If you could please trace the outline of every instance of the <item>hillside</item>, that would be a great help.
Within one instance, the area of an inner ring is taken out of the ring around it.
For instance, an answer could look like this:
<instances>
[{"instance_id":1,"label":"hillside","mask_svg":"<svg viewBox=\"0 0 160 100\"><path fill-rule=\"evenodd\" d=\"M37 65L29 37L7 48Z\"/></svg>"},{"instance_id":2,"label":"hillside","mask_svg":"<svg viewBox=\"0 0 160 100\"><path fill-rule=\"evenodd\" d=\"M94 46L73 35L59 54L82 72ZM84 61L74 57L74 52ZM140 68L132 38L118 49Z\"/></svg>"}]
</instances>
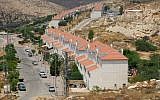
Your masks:
<instances>
[{"instance_id":1,"label":"hillside","mask_svg":"<svg viewBox=\"0 0 160 100\"><path fill-rule=\"evenodd\" d=\"M57 4L63 6L67 8L71 8L82 5L94 2L99 1L103 1L101 0L47 0L49 1Z\"/></svg>"},{"instance_id":2,"label":"hillside","mask_svg":"<svg viewBox=\"0 0 160 100\"><path fill-rule=\"evenodd\" d=\"M2 26L2 22L4 24L16 24L22 22L23 22L32 18L43 16L49 15L50 14L54 14L59 12L65 8L61 6L51 2L49 2L46 0L0 0L0 26Z\"/></svg>"}]
</instances>

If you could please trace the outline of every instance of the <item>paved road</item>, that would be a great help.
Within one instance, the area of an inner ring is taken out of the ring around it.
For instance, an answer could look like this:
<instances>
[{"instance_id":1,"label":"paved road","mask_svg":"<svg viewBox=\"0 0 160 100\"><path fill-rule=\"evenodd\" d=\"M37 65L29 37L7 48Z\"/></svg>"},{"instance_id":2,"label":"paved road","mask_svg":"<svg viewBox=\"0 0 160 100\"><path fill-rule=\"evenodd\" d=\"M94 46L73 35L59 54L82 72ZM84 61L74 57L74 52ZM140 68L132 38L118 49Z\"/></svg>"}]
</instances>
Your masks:
<instances>
[{"instance_id":1,"label":"paved road","mask_svg":"<svg viewBox=\"0 0 160 100\"><path fill-rule=\"evenodd\" d=\"M33 58L27 56L27 54L22 47L18 47L16 48L17 52L18 55L22 61L20 65L23 68L21 69L20 70L20 77L23 77L24 78L24 82L26 86L27 91L21 92L20 90L19 92L20 100L31 100L33 97L38 96L50 96L50 93L48 91L48 85L45 80L46 80L48 79L44 79L40 78L39 74L38 73L40 69L41 68L37 68L41 66L33 66L32 64L32 60L35 58L31 57Z\"/></svg>"},{"instance_id":2,"label":"paved road","mask_svg":"<svg viewBox=\"0 0 160 100\"><path fill-rule=\"evenodd\" d=\"M24 82L26 86L27 91L25 92L19 91L20 100L30 100L38 96L52 96L53 98L55 97L55 93L50 93L48 90L48 85L52 85L55 86L55 78L54 76L50 76L49 71L49 65L46 64L39 61L38 65L36 66L32 65L32 61L35 60L37 60L38 62L38 58L37 56L32 57L28 57L27 52L25 52L23 47L17 47L16 45L17 54L20 58L21 60L21 64L19 65L23 68L21 69L20 70L20 77L22 77L24 78ZM63 95L64 92L62 91L64 90L63 81L61 77L57 77L56 80L56 95ZM40 78L39 73L40 70L42 70L46 71L48 77L46 78ZM40 60L40 55L39 58Z\"/></svg>"},{"instance_id":3,"label":"paved road","mask_svg":"<svg viewBox=\"0 0 160 100\"><path fill-rule=\"evenodd\" d=\"M68 32L73 32L78 29L81 29L87 25L93 20L94 20L96 19L88 18L86 19L85 19L79 23L77 24L79 25L77 25Z\"/></svg>"}]
</instances>

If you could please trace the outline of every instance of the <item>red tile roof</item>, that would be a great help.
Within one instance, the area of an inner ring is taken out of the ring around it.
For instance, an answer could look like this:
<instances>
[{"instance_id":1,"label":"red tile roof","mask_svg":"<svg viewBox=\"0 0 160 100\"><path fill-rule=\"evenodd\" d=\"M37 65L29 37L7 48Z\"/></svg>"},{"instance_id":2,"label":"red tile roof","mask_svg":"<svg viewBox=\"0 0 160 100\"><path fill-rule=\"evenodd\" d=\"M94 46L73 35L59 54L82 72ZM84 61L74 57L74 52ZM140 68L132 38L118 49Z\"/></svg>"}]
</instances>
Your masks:
<instances>
[{"instance_id":1,"label":"red tile roof","mask_svg":"<svg viewBox=\"0 0 160 100\"><path fill-rule=\"evenodd\" d=\"M62 50L62 51L67 52L71 51L68 49L70 48L65 48L63 49Z\"/></svg>"},{"instance_id":2,"label":"red tile roof","mask_svg":"<svg viewBox=\"0 0 160 100\"><path fill-rule=\"evenodd\" d=\"M86 55L83 55L76 57L76 60L79 61L83 59L86 59L88 57Z\"/></svg>"},{"instance_id":3,"label":"red tile roof","mask_svg":"<svg viewBox=\"0 0 160 100\"><path fill-rule=\"evenodd\" d=\"M100 57L101 60L127 60L129 59L125 57L125 56L118 52L110 52L110 53L104 56Z\"/></svg>"},{"instance_id":4,"label":"red tile roof","mask_svg":"<svg viewBox=\"0 0 160 100\"><path fill-rule=\"evenodd\" d=\"M51 32L48 34L54 33L54 37L56 35L60 36L64 36L65 39L71 43L76 44L77 44L77 49L80 50L85 50L90 49L88 50L97 52L100 57L100 59L105 60L126 60L128 59L116 50L107 45L102 43L98 41L95 41L91 42L91 43L84 39L80 37L78 37L67 32L64 32L60 30L56 29L48 29L48 32Z\"/></svg>"},{"instance_id":5,"label":"red tile roof","mask_svg":"<svg viewBox=\"0 0 160 100\"><path fill-rule=\"evenodd\" d=\"M86 69L87 67L92 65L95 64L92 60L87 59L83 61L78 62L81 64L85 66Z\"/></svg>"},{"instance_id":6,"label":"red tile roof","mask_svg":"<svg viewBox=\"0 0 160 100\"><path fill-rule=\"evenodd\" d=\"M41 36L42 40L48 42L48 43L52 43L52 39L45 34Z\"/></svg>"},{"instance_id":7,"label":"red tile roof","mask_svg":"<svg viewBox=\"0 0 160 100\"><path fill-rule=\"evenodd\" d=\"M94 70L98 68L96 65L92 65L94 66L91 66L87 68L86 67L87 71L89 71L89 72Z\"/></svg>"},{"instance_id":8,"label":"red tile roof","mask_svg":"<svg viewBox=\"0 0 160 100\"><path fill-rule=\"evenodd\" d=\"M127 60L127 58L119 52L116 50L107 45L104 44L98 41L95 41L89 44L90 46L90 50L93 51L93 50L96 51L98 50L98 55L101 56L103 57L99 57L102 59L100 60Z\"/></svg>"},{"instance_id":9,"label":"red tile roof","mask_svg":"<svg viewBox=\"0 0 160 100\"><path fill-rule=\"evenodd\" d=\"M95 3L94 8L95 11L101 11L103 6L103 4L101 3Z\"/></svg>"}]
</instances>

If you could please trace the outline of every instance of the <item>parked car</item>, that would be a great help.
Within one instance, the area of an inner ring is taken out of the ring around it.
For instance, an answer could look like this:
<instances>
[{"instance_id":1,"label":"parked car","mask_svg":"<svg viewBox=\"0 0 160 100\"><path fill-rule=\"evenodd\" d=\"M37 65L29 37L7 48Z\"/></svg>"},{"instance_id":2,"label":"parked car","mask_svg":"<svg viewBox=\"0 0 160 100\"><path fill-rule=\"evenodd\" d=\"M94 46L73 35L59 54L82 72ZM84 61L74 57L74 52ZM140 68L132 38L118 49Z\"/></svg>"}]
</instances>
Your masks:
<instances>
[{"instance_id":1,"label":"parked car","mask_svg":"<svg viewBox=\"0 0 160 100\"><path fill-rule=\"evenodd\" d=\"M24 82L23 84L22 82L18 84L18 89L21 91L26 91L26 85L25 87Z\"/></svg>"},{"instance_id":2,"label":"parked car","mask_svg":"<svg viewBox=\"0 0 160 100\"><path fill-rule=\"evenodd\" d=\"M49 86L49 92L55 92L55 87L53 86Z\"/></svg>"},{"instance_id":3,"label":"parked car","mask_svg":"<svg viewBox=\"0 0 160 100\"><path fill-rule=\"evenodd\" d=\"M32 53L28 52L28 56L31 57L32 57Z\"/></svg>"},{"instance_id":4,"label":"parked car","mask_svg":"<svg viewBox=\"0 0 160 100\"><path fill-rule=\"evenodd\" d=\"M17 79L20 81L18 82L24 82L24 79L22 78Z\"/></svg>"},{"instance_id":5,"label":"parked car","mask_svg":"<svg viewBox=\"0 0 160 100\"><path fill-rule=\"evenodd\" d=\"M34 65L38 65L38 62L36 61L32 61L33 66Z\"/></svg>"},{"instance_id":6,"label":"parked car","mask_svg":"<svg viewBox=\"0 0 160 100\"><path fill-rule=\"evenodd\" d=\"M40 76L45 73L43 70L40 70L39 74Z\"/></svg>"},{"instance_id":7,"label":"parked car","mask_svg":"<svg viewBox=\"0 0 160 100\"><path fill-rule=\"evenodd\" d=\"M46 73L42 73L44 74L41 74L41 78L47 78L47 77Z\"/></svg>"},{"instance_id":8,"label":"parked car","mask_svg":"<svg viewBox=\"0 0 160 100\"><path fill-rule=\"evenodd\" d=\"M29 52L31 50L29 49L25 49L26 52Z\"/></svg>"}]
</instances>

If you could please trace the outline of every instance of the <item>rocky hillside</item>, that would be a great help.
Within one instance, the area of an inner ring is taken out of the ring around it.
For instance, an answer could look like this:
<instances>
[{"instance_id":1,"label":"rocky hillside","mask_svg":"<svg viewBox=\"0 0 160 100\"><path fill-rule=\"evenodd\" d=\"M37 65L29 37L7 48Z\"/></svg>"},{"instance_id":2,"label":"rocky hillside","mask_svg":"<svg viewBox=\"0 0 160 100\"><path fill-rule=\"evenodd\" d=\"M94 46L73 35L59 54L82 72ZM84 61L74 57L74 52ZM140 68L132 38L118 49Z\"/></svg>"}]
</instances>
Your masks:
<instances>
[{"instance_id":1,"label":"rocky hillside","mask_svg":"<svg viewBox=\"0 0 160 100\"><path fill-rule=\"evenodd\" d=\"M16 24L20 22L23 22L32 18L43 16L49 15L50 14L54 14L59 12L65 8L61 6L54 3L50 2L46 0L0 0L0 26L4 25L5 24L14 24L12 23Z\"/></svg>"},{"instance_id":2,"label":"rocky hillside","mask_svg":"<svg viewBox=\"0 0 160 100\"><path fill-rule=\"evenodd\" d=\"M93 2L100 1L102 0L0 0L0 29L8 27L15 27L20 25L29 20L37 17L46 16L52 14L58 13L62 10L66 8L68 9L71 8L82 5L87 4Z\"/></svg>"},{"instance_id":3,"label":"rocky hillside","mask_svg":"<svg viewBox=\"0 0 160 100\"><path fill-rule=\"evenodd\" d=\"M59 5L61 5L67 8L71 8L82 5L94 2L101 1L103 0L47 0L54 3L55 3Z\"/></svg>"}]
</instances>

